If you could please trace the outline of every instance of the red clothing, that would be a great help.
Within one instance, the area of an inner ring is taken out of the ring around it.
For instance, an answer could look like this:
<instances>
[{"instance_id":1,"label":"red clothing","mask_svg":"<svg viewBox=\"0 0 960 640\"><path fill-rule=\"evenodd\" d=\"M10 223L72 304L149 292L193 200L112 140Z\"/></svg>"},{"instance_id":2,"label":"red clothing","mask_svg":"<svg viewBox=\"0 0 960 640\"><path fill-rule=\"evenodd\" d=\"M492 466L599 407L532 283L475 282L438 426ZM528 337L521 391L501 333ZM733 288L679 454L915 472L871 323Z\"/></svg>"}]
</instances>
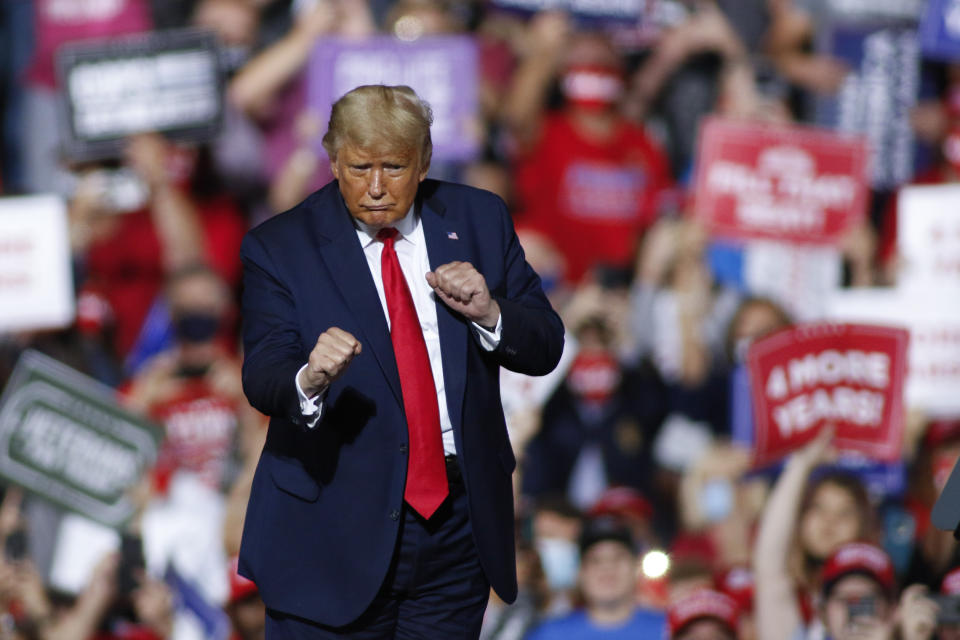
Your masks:
<instances>
[{"instance_id":1,"label":"red clothing","mask_svg":"<svg viewBox=\"0 0 960 640\"><path fill-rule=\"evenodd\" d=\"M120 215L118 226L110 237L91 245L87 257L87 282L85 287L99 293L109 302L115 321L115 344L118 355L124 358L135 342L145 317L163 285L165 277L162 248L149 212L144 210ZM240 275L239 249L247 224L229 200L221 198L197 205L205 237L206 260L231 286L238 284Z\"/></svg>"},{"instance_id":2,"label":"red clothing","mask_svg":"<svg viewBox=\"0 0 960 640\"><path fill-rule=\"evenodd\" d=\"M523 221L541 231L555 243L567 260L565 280L577 283L591 267L599 262L626 267L630 266L640 233L656 217L659 193L670 184L668 165L664 155L641 129L624 120L617 124L614 134L604 141L589 140L576 130L570 117L563 113L546 117L541 137L533 150L519 161L517 183Z\"/></svg>"},{"instance_id":3,"label":"red clothing","mask_svg":"<svg viewBox=\"0 0 960 640\"><path fill-rule=\"evenodd\" d=\"M56 88L57 84L54 68L56 52L63 43L81 40L122 35L146 31L152 28L149 3L145 0L36 0L35 5L35 16L34 21L36 41L34 57L26 76L30 84Z\"/></svg>"}]
</instances>

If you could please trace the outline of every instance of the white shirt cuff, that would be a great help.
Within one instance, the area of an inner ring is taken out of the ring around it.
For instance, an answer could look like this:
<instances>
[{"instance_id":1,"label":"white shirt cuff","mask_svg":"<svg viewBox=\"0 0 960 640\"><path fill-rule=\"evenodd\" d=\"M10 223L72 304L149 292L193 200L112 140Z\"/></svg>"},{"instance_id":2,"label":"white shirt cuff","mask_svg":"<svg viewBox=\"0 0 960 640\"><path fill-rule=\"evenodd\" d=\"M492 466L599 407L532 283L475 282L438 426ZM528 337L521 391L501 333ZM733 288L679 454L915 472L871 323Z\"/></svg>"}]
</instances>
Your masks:
<instances>
[{"instance_id":1,"label":"white shirt cuff","mask_svg":"<svg viewBox=\"0 0 960 640\"><path fill-rule=\"evenodd\" d=\"M471 321L476 336L481 346L488 351L492 351L496 349L501 339L502 329L502 313L498 317L496 325L492 332Z\"/></svg>"},{"instance_id":2,"label":"white shirt cuff","mask_svg":"<svg viewBox=\"0 0 960 640\"><path fill-rule=\"evenodd\" d=\"M306 396L299 383L299 374L309 365L305 364L300 368L295 376L294 381L298 396L300 405L301 413L306 420L306 426L311 429L315 427L323 412L324 404L324 400L326 393L322 392L310 398Z\"/></svg>"}]
</instances>

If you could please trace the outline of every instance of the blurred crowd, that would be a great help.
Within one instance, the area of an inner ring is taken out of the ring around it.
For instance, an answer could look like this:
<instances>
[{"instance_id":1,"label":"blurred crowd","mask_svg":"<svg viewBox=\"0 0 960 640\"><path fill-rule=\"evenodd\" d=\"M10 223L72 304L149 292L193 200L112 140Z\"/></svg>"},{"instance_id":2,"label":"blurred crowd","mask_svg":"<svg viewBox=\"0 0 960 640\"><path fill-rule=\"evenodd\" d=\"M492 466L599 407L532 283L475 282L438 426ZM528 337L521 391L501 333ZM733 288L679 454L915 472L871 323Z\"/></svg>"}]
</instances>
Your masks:
<instances>
[{"instance_id":1,"label":"blurred crowd","mask_svg":"<svg viewBox=\"0 0 960 640\"><path fill-rule=\"evenodd\" d=\"M0 388L23 351L34 348L116 389L118 401L164 430L158 462L132 492L138 512L116 546L92 559L83 541L72 549L89 565L79 585L56 579L66 537L84 536L75 516L7 486L0 511L0 638L86 639L217 637L180 614L184 597L168 570L228 622L234 638L262 638L264 609L253 585L235 574L246 499L268 422L245 402L240 381L239 246L246 229L291 207L332 178L319 142L325 125L308 106L306 67L311 50L326 38L470 36L479 51L478 156L470 162L435 161L430 175L492 190L508 202L525 251L568 330L564 358L553 375L536 379L503 372L502 395L515 454L519 599L511 605L490 598L483 639L682 638L686 640L960 638L960 554L952 535L930 525L930 510L960 449L960 421L933 420L914 407L907 418L904 486L890 490L839 464L827 430L776 470L753 470L749 446L735 441L734 388L751 341L792 324L798 313L790 301L744 287L724 276L730 250L689 216L698 124L709 114L757 122L810 123L816 99L839 91L850 68L814 46L829 15L884 5L833 0L658 0L641 27L596 28L559 9L522 15L479 0L4 0L0 7L0 195L58 193L68 203L70 248L77 299L75 324L63 330L0 334ZM189 26L213 30L223 47L225 106L221 134L206 144L185 144L148 131L129 138L119 158L81 163L64 156L58 118L64 92L54 71L56 50L67 41ZM912 132L921 147L912 182L938 185L960 181L960 65L922 61L928 88L911 113ZM841 243L842 287L895 286L897 278L895 189L873 190L869 216Z\"/></svg>"}]
</instances>

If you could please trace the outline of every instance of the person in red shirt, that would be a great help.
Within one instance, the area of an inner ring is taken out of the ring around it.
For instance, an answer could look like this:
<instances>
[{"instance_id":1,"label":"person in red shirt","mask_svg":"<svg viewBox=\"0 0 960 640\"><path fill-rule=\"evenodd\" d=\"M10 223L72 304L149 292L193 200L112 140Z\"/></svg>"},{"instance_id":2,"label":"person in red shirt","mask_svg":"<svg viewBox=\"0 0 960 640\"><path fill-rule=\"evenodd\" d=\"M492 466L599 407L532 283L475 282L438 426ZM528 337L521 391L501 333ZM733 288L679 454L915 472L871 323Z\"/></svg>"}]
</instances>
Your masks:
<instances>
[{"instance_id":1,"label":"person in red shirt","mask_svg":"<svg viewBox=\"0 0 960 640\"><path fill-rule=\"evenodd\" d=\"M566 281L577 282L598 262L624 267L631 265L639 235L656 216L660 192L671 184L666 157L644 131L621 115L616 107L624 91L624 75L620 57L604 35L592 33L565 34L566 22L562 15L546 13L536 17L531 27L532 50L516 73L516 84L505 109L506 118L520 149L517 160L517 188L522 221L548 235L567 258ZM559 111L547 112L542 109L552 79L558 72L564 104Z\"/></svg>"}]
</instances>

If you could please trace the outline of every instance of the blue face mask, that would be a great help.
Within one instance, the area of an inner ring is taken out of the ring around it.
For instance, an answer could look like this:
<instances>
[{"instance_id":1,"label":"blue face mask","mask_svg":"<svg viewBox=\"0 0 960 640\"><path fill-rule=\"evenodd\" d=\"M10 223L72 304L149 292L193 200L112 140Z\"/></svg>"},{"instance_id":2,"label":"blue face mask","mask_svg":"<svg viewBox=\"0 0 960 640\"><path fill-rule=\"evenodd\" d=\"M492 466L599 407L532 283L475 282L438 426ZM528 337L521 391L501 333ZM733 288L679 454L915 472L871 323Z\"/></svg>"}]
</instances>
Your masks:
<instances>
[{"instance_id":1,"label":"blue face mask","mask_svg":"<svg viewBox=\"0 0 960 640\"><path fill-rule=\"evenodd\" d=\"M174 320L174 328L177 338L183 342L198 343L207 342L213 339L219 331L220 325L220 318L215 315L199 312L186 312L177 316Z\"/></svg>"},{"instance_id":2,"label":"blue face mask","mask_svg":"<svg viewBox=\"0 0 960 640\"><path fill-rule=\"evenodd\" d=\"M561 590L568 589L574 586L579 568L579 548L574 542L560 538L541 538L537 543L537 548L546 580L551 590Z\"/></svg>"},{"instance_id":3,"label":"blue face mask","mask_svg":"<svg viewBox=\"0 0 960 640\"><path fill-rule=\"evenodd\" d=\"M733 509L734 497L734 490L730 481L722 479L712 479L705 484L700 493L699 504L701 512L709 522L717 522L723 520L729 516Z\"/></svg>"}]
</instances>

